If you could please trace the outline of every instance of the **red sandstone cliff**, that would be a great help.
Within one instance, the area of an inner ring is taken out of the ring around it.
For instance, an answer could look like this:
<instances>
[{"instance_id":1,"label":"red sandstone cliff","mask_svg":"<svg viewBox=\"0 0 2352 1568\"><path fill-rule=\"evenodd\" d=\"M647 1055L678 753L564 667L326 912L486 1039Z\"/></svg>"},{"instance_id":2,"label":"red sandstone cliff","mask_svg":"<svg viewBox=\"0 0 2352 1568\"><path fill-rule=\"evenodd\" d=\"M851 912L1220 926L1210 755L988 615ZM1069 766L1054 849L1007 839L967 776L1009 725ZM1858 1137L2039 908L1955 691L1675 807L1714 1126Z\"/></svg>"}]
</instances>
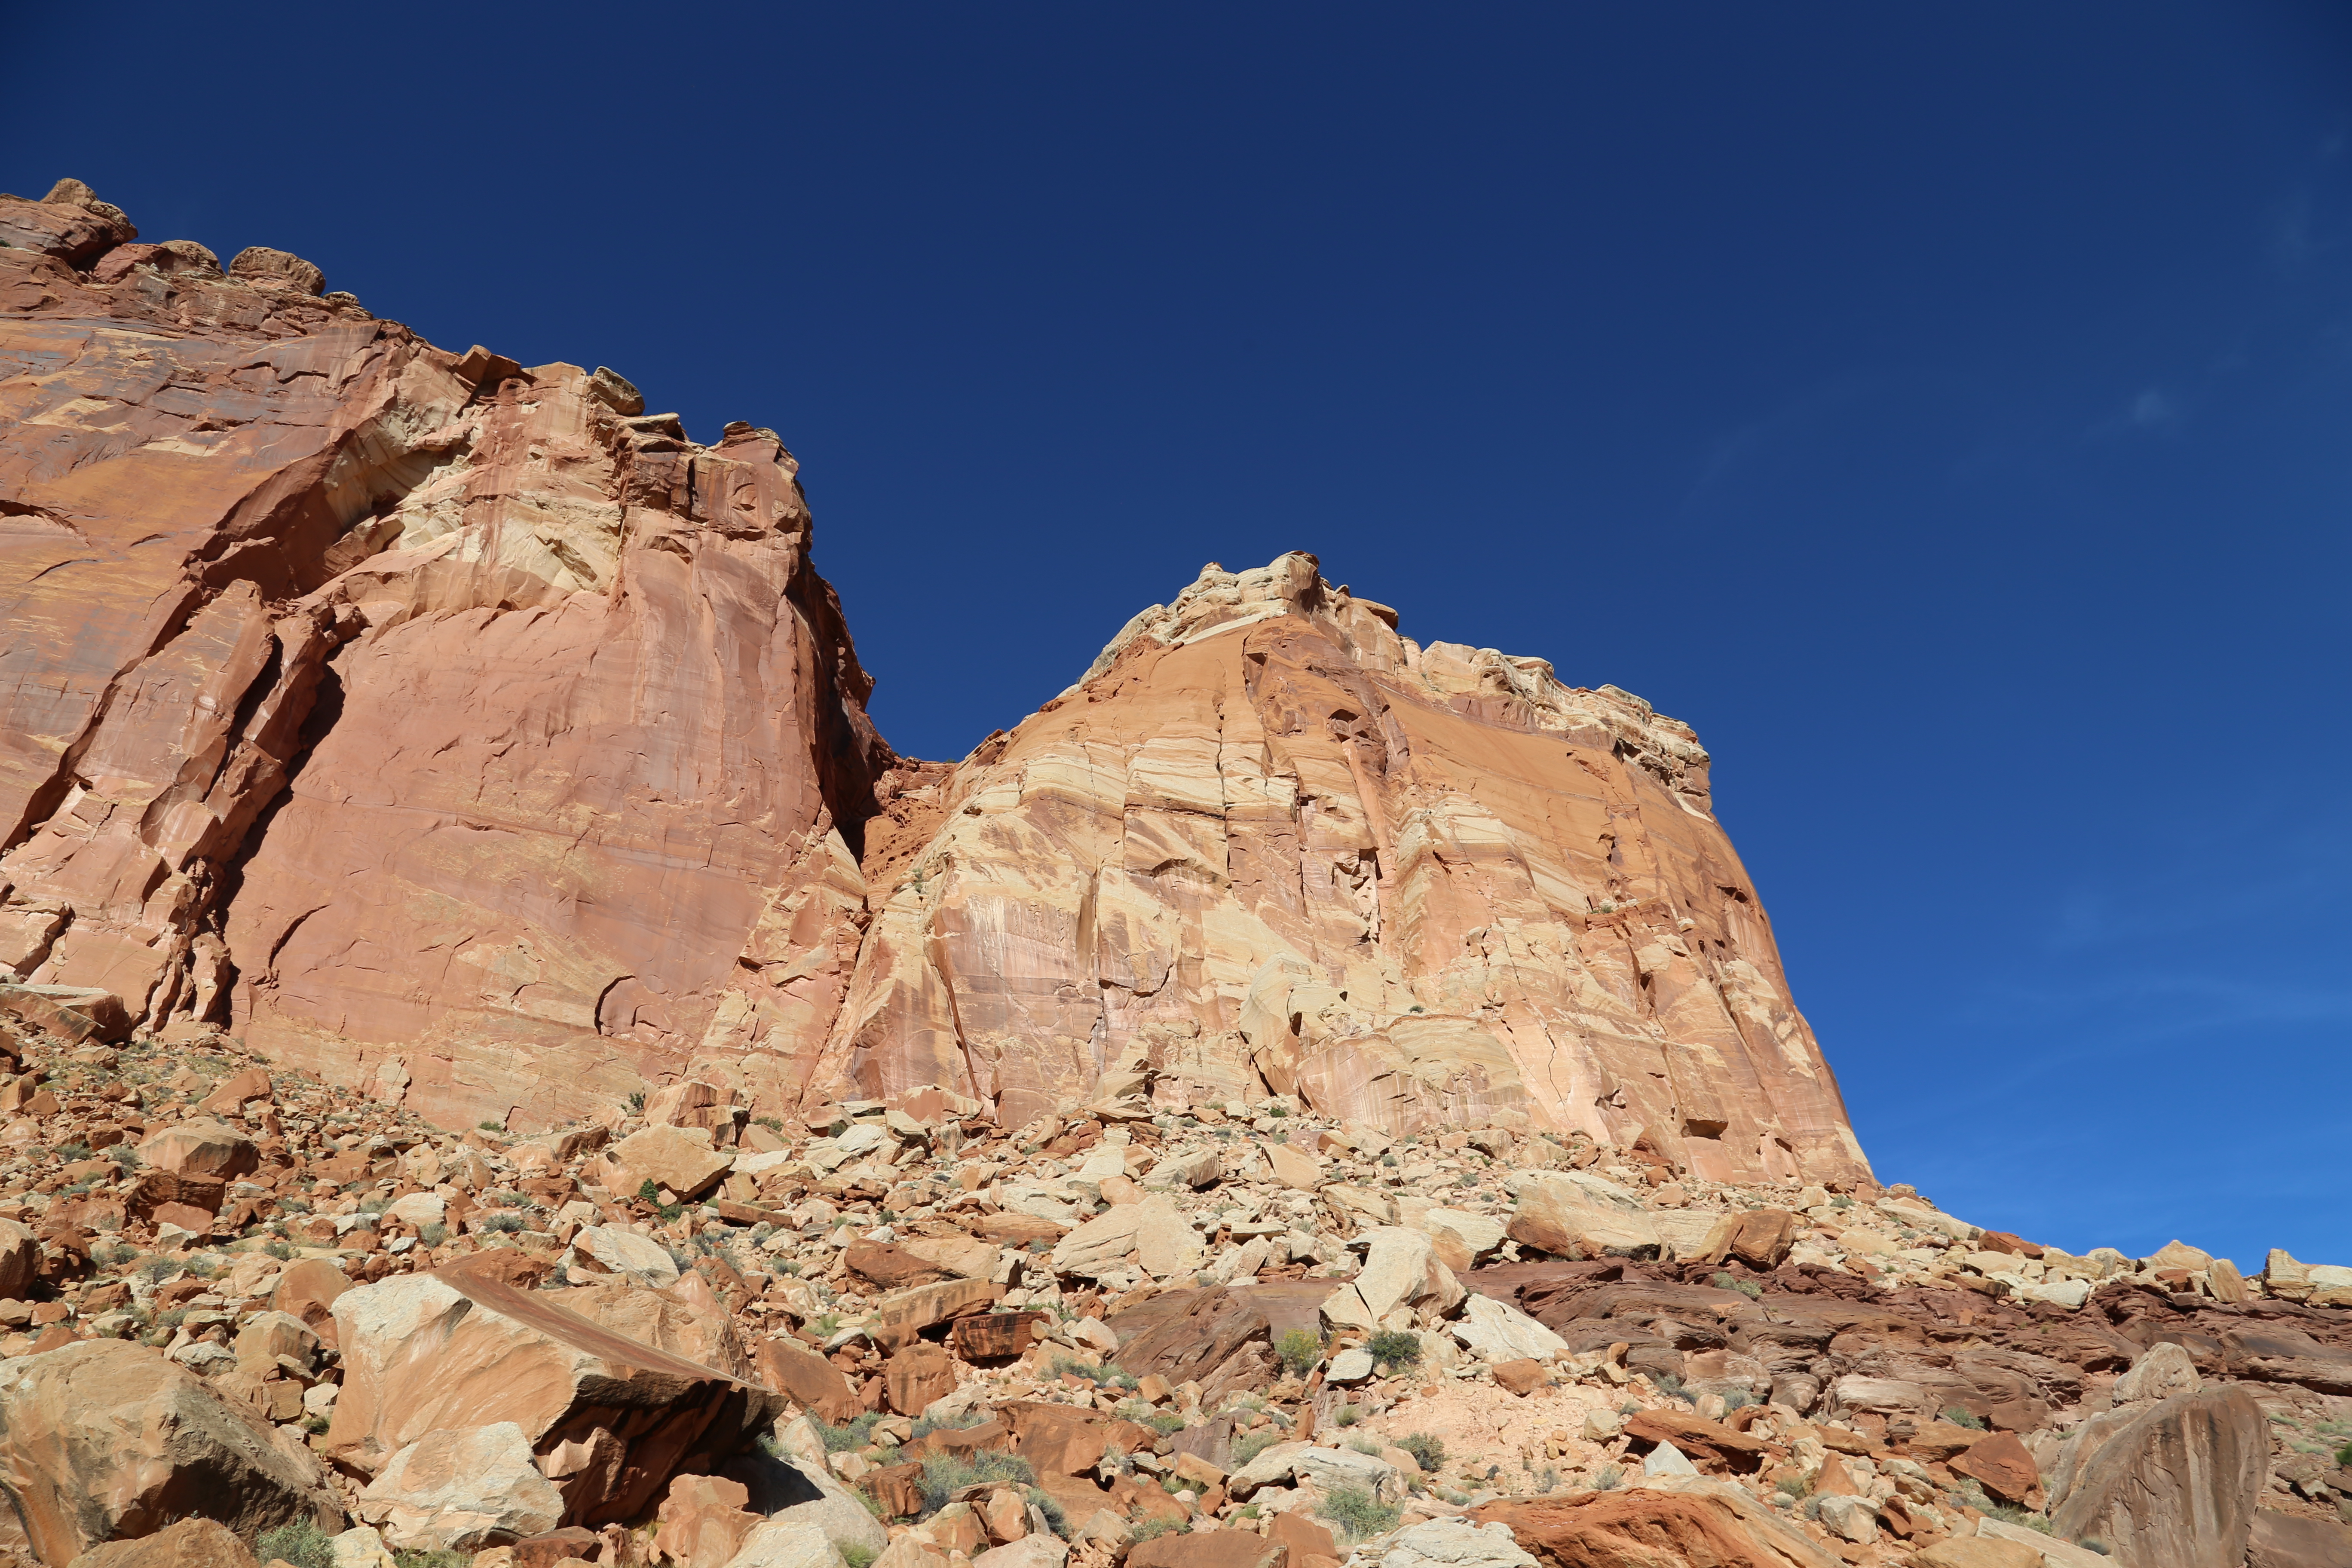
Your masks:
<instances>
[{"instance_id":1,"label":"red sandstone cliff","mask_svg":"<svg viewBox=\"0 0 2352 1568\"><path fill-rule=\"evenodd\" d=\"M936 1084L994 1100L1006 1119L1151 1075L1167 1099L1275 1090L1393 1129L1473 1116L1637 1139L1711 1178L1865 1173L1828 1067L1790 999L1757 896L1709 808L1705 756L1689 731L1621 691L1566 689L1542 662L1400 637L1394 614L1323 584L1309 556L1202 580L1130 624L1077 688L955 768L898 764L863 714L867 689L832 591L814 571L795 463L772 432L737 424L703 447L609 372L447 353L370 314L294 256L249 249L225 270L198 245L141 245L122 215L72 182L0 207L0 964L29 982L110 989L151 1029L226 1024L271 1055L370 1087L441 1121L559 1121L646 1083L694 1073L764 1109Z\"/></svg>"}]
</instances>

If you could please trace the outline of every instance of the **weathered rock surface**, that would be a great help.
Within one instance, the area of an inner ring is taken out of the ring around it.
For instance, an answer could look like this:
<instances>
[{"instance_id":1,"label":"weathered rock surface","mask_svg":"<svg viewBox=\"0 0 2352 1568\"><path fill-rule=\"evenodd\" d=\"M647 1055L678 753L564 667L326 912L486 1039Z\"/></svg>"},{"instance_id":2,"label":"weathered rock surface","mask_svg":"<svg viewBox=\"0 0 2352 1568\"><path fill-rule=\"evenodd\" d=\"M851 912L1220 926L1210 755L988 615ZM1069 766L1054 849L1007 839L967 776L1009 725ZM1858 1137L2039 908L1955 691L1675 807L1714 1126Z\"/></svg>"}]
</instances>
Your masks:
<instances>
[{"instance_id":1,"label":"weathered rock surface","mask_svg":"<svg viewBox=\"0 0 2352 1568\"><path fill-rule=\"evenodd\" d=\"M286 1443L247 1406L224 1401L202 1379L145 1346L116 1341L92 1341L0 1362L0 1478L34 1552L45 1563L63 1563L102 1542L148 1535L173 1520L194 1515L218 1521L241 1536L299 1520L340 1529L341 1513L308 1450Z\"/></svg>"},{"instance_id":2,"label":"weathered rock surface","mask_svg":"<svg viewBox=\"0 0 2352 1568\"><path fill-rule=\"evenodd\" d=\"M200 247L133 247L129 221L91 196L0 203L0 964L32 981L111 991L139 1022L217 1018L271 1051L466 1125L483 1115L555 1122L712 1050L788 1103L831 1025L864 917L856 854L887 753L862 713L866 689L831 589L814 574L795 462L772 432L732 425L715 447L688 441L675 417L628 412L616 377L441 350L331 294L300 258L253 247L225 273Z\"/></svg>"},{"instance_id":3,"label":"weathered rock surface","mask_svg":"<svg viewBox=\"0 0 2352 1568\"><path fill-rule=\"evenodd\" d=\"M2268 1436L2261 1407L2242 1388L2231 1387L2185 1394L2092 1417L2068 1439L2050 1479L2053 1530L2070 1540L2093 1535L2106 1542L2123 1568L2233 1568L2242 1562L2268 1467Z\"/></svg>"},{"instance_id":4,"label":"weathered rock surface","mask_svg":"<svg viewBox=\"0 0 2352 1568\"><path fill-rule=\"evenodd\" d=\"M1093 1096L1106 1079L1143 1068L1169 1104L1296 1091L1318 1111L1393 1131L1511 1121L1636 1142L1707 1177L1866 1175L1830 1070L1791 1002L1758 898L1710 807L1706 756L1688 730L1618 690L1565 688L1543 661L1399 637L1393 613L1322 582L1309 556L1238 574L1210 568L1174 602L1138 615L1081 681L1013 731L988 742L938 790L939 829L888 885L873 887L874 923L820 1077L880 1097L934 1082L995 1100L1007 1125Z\"/></svg>"},{"instance_id":5,"label":"weathered rock surface","mask_svg":"<svg viewBox=\"0 0 2352 1568\"><path fill-rule=\"evenodd\" d=\"M1728 1492L1667 1492L1645 1488L1619 1492L1591 1492L1570 1498L1511 1500L1485 1505L1472 1511L1475 1521L1507 1524L1519 1545L1553 1568L1642 1568L1674 1563L1706 1563L1720 1568L1834 1568L1839 1560L1742 1494Z\"/></svg>"},{"instance_id":6,"label":"weathered rock surface","mask_svg":"<svg viewBox=\"0 0 2352 1568\"><path fill-rule=\"evenodd\" d=\"M554 1530L564 1513L564 1499L536 1467L529 1440L516 1423L499 1422L467 1430L436 1429L394 1453L361 1494L358 1512L395 1549L427 1551L474 1551Z\"/></svg>"}]
</instances>

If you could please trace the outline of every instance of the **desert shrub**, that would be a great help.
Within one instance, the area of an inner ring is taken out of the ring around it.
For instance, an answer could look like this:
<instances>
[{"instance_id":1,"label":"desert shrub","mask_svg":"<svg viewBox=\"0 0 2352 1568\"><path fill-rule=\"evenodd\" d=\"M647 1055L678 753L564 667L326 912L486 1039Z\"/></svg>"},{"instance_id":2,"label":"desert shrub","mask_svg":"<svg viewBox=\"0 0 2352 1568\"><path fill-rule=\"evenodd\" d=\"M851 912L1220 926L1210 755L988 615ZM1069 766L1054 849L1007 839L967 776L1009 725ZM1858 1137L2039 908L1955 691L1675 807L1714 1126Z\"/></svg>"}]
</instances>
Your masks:
<instances>
[{"instance_id":1,"label":"desert shrub","mask_svg":"<svg viewBox=\"0 0 2352 1568\"><path fill-rule=\"evenodd\" d=\"M1350 1405L1342 1405L1334 1414L1334 1419L1337 1425L1343 1428L1354 1426L1362 1418L1362 1412L1357 1407Z\"/></svg>"},{"instance_id":2,"label":"desert shrub","mask_svg":"<svg viewBox=\"0 0 2352 1568\"><path fill-rule=\"evenodd\" d=\"M2335 1462L2340 1467L2352 1468L2352 1442L2348 1442L2336 1450L2334 1456Z\"/></svg>"},{"instance_id":3,"label":"desert shrub","mask_svg":"<svg viewBox=\"0 0 2352 1568\"><path fill-rule=\"evenodd\" d=\"M1181 1416L1143 1404L1139 1401L1130 1401L1121 1405L1118 1413L1121 1417L1145 1426L1161 1436L1171 1436L1183 1429L1185 1424Z\"/></svg>"},{"instance_id":4,"label":"desert shrub","mask_svg":"<svg viewBox=\"0 0 2352 1568\"><path fill-rule=\"evenodd\" d=\"M1734 1390L1723 1394L1727 1413L1758 1403L1753 1394L1744 1390Z\"/></svg>"},{"instance_id":5,"label":"desert shrub","mask_svg":"<svg viewBox=\"0 0 2352 1568\"><path fill-rule=\"evenodd\" d=\"M521 1215L509 1211L485 1216L478 1228L489 1232L509 1234L521 1232L526 1226L526 1222Z\"/></svg>"},{"instance_id":6,"label":"desert shrub","mask_svg":"<svg viewBox=\"0 0 2352 1568\"><path fill-rule=\"evenodd\" d=\"M1367 1347L1376 1363L1383 1363L1400 1368L1416 1364L1423 1352L1419 1336L1409 1331L1398 1330L1381 1330L1371 1335Z\"/></svg>"},{"instance_id":7,"label":"desert shrub","mask_svg":"<svg viewBox=\"0 0 2352 1568\"><path fill-rule=\"evenodd\" d=\"M1944 1420L1957 1426L1972 1430L1982 1431L1987 1429L1985 1421L1966 1409L1955 1406L1947 1408L1941 1413Z\"/></svg>"},{"instance_id":8,"label":"desert shrub","mask_svg":"<svg viewBox=\"0 0 2352 1568\"><path fill-rule=\"evenodd\" d=\"M1065 1540L1069 1539L1069 1528L1066 1515L1058 1501L1034 1484L1024 1487L1024 1500L1044 1514L1049 1526L1056 1536Z\"/></svg>"},{"instance_id":9,"label":"desert shrub","mask_svg":"<svg viewBox=\"0 0 2352 1568\"><path fill-rule=\"evenodd\" d=\"M940 1418L919 1418L912 1426L909 1442L919 1442L934 1431L966 1429L985 1424L992 1418L984 1412L969 1410L964 1412Z\"/></svg>"},{"instance_id":10,"label":"desert shrub","mask_svg":"<svg viewBox=\"0 0 2352 1568\"><path fill-rule=\"evenodd\" d=\"M471 1553L451 1551L401 1550L393 1553L395 1568L469 1568L473 1559Z\"/></svg>"},{"instance_id":11,"label":"desert shrub","mask_svg":"<svg viewBox=\"0 0 2352 1568\"><path fill-rule=\"evenodd\" d=\"M876 1550L869 1545L859 1542L838 1543L837 1548L846 1568L869 1568L877 1555Z\"/></svg>"},{"instance_id":12,"label":"desert shrub","mask_svg":"<svg viewBox=\"0 0 2352 1568\"><path fill-rule=\"evenodd\" d=\"M1742 1280L1727 1272L1718 1272L1712 1277L1711 1283L1715 1288L1740 1292L1752 1300L1759 1299L1762 1292L1761 1286L1754 1281Z\"/></svg>"},{"instance_id":13,"label":"desert shrub","mask_svg":"<svg viewBox=\"0 0 2352 1568\"><path fill-rule=\"evenodd\" d=\"M862 1448L871 1444L873 1427L882 1418L879 1412L866 1412L840 1426L833 1426L811 1415L809 1418L828 1452L838 1452Z\"/></svg>"},{"instance_id":14,"label":"desert shrub","mask_svg":"<svg viewBox=\"0 0 2352 1568\"><path fill-rule=\"evenodd\" d=\"M1445 1459L1445 1449L1443 1441L1434 1436L1424 1432L1417 1432L1399 1440L1395 1447L1412 1455L1422 1470L1428 1474L1436 1474L1441 1468Z\"/></svg>"},{"instance_id":15,"label":"desert shrub","mask_svg":"<svg viewBox=\"0 0 2352 1568\"><path fill-rule=\"evenodd\" d=\"M1026 1459L998 1450L976 1450L967 1455L935 1453L925 1456L918 1484L923 1498L926 1517L946 1505L952 1494L961 1488L985 1482L1013 1483L1034 1487L1037 1478Z\"/></svg>"},{"instance_id":16,"label":"desert shrub","mask_svg":"<svg viewBox=\"0 0 2352 1568\"><path fill-rule=\"evenodd\" d=\"M1132 1526L1130 1531L1132 1542L1138 1544L1171 1532L1188 1532L1191 1527L1189 1519L1181 1521L1155 1516Z\"/></svg>"},{"instance_id":17,"label":"desert shrub","mask_svg":"<svg viewBox=\"0 0 2352 1568\"><path fill-rule=\"evenodd\" d=\"M1681 1376L1668 1373L1651 1373L1649 1376L1654 1385L1664 1395L1690 1404L1695 1403L1688 1392L1686 1384Z\"/></svg>"},{"instance_id":18,"label":"desert shrub","mask_svg":"<svg viewBox=\"0 0 2352 1568\"><path fill-rule=\"evenodd\" d=\"M1307 1330L1293 1329L1283 1333L1274 1346L1276 1354L1286 1370L1295 1375L1303 1376L1322 1356L1322 1342L1317 1335Z\"/></svg>"},{"instance_id":19,"label":"desert shrub","mask_svg":"<svg viewBox=\"0 0 2352 1568\"><path fill-rule=\"evenodd\" d=\"M310 1521L303 1521L283 1525L261 1533L253 1542L256 1558L264 1562L280 1558L298 1568L334 1568L334 1557L329 1534Z\"/></svg>"},{"instance_id":20,"label":"desert shrub","mask_svg":"<svg viewBox=\"0 0 2352 1568\"><path fill-rule=\"evenodd\" d=\"M1360 1542L1393 1530L1401 1520L1400 1509L1381 1503L1365 1488L1343 1486L1332 1489L1316 1509L1319 1515L1339 1526L1350 1542Z\"/></svg>"},{"instance_id":21,"label":"desert shrub","mask_svg":"<svg viewBox=\"0 0 2352 1568\"><path fill-rule=\"evenodd\" d=\"M1623 1473L1621 1468L1613 1464L1605 1466L1596 1474L1593 1484L1594 1489L1604 1491L1615 1489L1622 1484Z\"/></svg>"}]
</instances>

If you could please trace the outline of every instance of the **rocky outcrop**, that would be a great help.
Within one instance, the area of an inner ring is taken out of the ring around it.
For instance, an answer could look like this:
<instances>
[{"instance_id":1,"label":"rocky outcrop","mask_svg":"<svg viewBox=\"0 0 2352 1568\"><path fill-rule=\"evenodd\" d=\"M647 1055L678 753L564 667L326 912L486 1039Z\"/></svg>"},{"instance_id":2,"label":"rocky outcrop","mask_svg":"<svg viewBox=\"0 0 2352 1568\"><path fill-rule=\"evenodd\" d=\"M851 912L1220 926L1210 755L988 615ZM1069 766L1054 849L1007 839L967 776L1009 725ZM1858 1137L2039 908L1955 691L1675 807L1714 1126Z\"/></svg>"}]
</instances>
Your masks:
<instances>
[{"instance_id":1,"label":"rocky outcrop","mask_svg":"<svg viewBox=\"0 0 2352 1568\"><path fill-rule=\"evenodd\" d=\"M299 258L256 247L224 271L201 246L140 246L120 213L68 181L41 203L0 198L0 965L32 982L111 991L150 1029L183 1020L226 1022L270 1050L462 1124L487 1115L548 1122L677 1069L709 1036L757 1083L797 1083L828 1030L864 913L856 853L886 752L861 711L867 689L831 590L809 565L810 521L791 457L772 432L735 424L714 447L694 443L612 373L444 352L336 293Z\"/></svg>"},{"instance_id":2,"label":"rocky outcrop","mask_svg":"<svg viewBox=\"0 0 2352 1568\"><path fill-rule=\"evenodd\" d=\"M297 1440L287 1440L245 1405L222 1400L202 1378L143 1345L104 1340L75 1343L0 1363L0 1480L35 1555L45 1563L63 1563L103 1542L146 1535L193 1514L219 1521L242 1536L289 1522L312 1521L340 1529L342 1515L313 1458Z\"/></svg>"},{"instance_id":3,"label":"rocky outcrop","mask_svg":"<svg viewBox=\"0 0 2352 1568\"><path fill-rule=\"evenodd\" d=\"M1210 568L1173 603L1137 616L1080 681L1012 733L992 738L934 790L940 827L888 885L872 886L873 924L819 1080L881 1097L935 1083L993 1100L1005 1124L1152 1080L1164 1105L1294 1093L1320 1111L1397 1132L1451 1124L1580 1129L1712 1177L1857 1179L1868 1173L1829 1068L1791 1000L1758 896L1711 809L1706 755L1688 729L1622 691L1564 687L1543 660L1401 637L1394 612L1323 582L1312 557L1296 553L1248 573Z\"/></svg>"},{"instance_id":4,"label":"rocky outcrop","mask_svg":"<svg viewBox=\"0 0 2352 1568\"><path fill-rule=\"evenodd\" d=\"M2269 1442L2263 1409L2243 1388L2230 1388L2179 1394L2091 1417L2069 1438L2051 1478L2053 1530L2068 1540L2094 1536L2105 1542L2122 1568L2237 1568L2243 1561L2268 1468Z\"/></svg>"},{"instance_id":5,"label":"rocky outcrop","mask_svg":"<svg viewBox=\"0 0 2352 1568\"><path fill-rule=\"evenodd\" d=\"M1712 811L1707 756L1690 730L1615 687L1569 688L1543 660L1401 637L1396 612L1324 582L1311 555L1201 580L1131 619L1076 687L953 768L898 763L864 716L868 689L834 595L810 563L811 523L793 459L772 432L737 423L703 446L613 372L443 351L369 312L288 251L141 243L124 215L70 181L41 201L0 204L0 616L19 634L0 646L0 967L28 984L110 993L150 1032L227 1025L256 1047L448 1122L557 1123L653 1082L691 1080L713 1099L652 1117L733 1143L745 1114L933 1089L985 1101L1011 1126L1060 1105L1152 1089L1163 1108L1275 1092L1391 1133L1454 1123L1578 1131L1709 1179L1865 1179L1832 1072L1792 1002L1758 896Z\"/></svg>"}]
</instances>

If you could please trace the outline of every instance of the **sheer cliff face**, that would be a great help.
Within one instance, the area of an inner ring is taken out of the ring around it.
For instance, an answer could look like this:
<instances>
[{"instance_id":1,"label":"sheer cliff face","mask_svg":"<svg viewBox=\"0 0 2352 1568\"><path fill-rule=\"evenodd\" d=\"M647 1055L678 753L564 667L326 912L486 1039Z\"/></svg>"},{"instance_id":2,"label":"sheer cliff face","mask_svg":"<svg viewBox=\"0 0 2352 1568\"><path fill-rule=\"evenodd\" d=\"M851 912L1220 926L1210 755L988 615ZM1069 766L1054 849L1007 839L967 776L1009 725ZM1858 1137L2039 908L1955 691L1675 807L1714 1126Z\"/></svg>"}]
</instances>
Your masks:
<instances>
[{"instance_id":1,"label":"sheer cliff face","mask_svg":"<svg viewBox=\"0 0 2352 1568\"><path fill-rule=\"evenodd\" d=\"M956 767L899 763L865 720L863 676L831 589L814 574L794 462L772 433L739 424L703 447L610 373L442 352L336 294L299 258L253 249L224 269L201 246L139 244L123 216L68 181L45 200L0 206L0 972L37 984L105 987L155 1031L226 1026L268 1054L398 1099L442 1122L558 1121L688 1073L731 1089L763 1114L835 1096L942 1086L992 1100L1008 1124L1147 1076L1168 1101L1279 1091L1391 1130L1464 1121L1586 1129L1721 1176L1864 1173L1832 1078L1788 994L1765 916L1708 804L1705 755L1688 731L1620 691L1566 689L1541 662L1400 638L1392 613L1324 584L1310 556L1202 580L1133 620L1076 688Z\"/></svg>"},{"instance_id":2,"label":"sheer cliff face","mask_svg":"<svg viewBox=\"0 0 2352 1568\"><path fill-rule=\"evenodd\" d=\"M610 374L445 353L331 295L296 258L247 252L226 276L200 247L138 247L121 215L72 194L0 205L0 962L32 982L111 989L152 1028L217 1020L271 1054L395 1093L442 1119L566 1117L677 1069L708 1033L742 1056L752 1020L773 1095L794 1094L832 1021L865 916L855 849L886 752L861 712L866 688L831 591L808 565L809 521L790 458L772 433L738 425L704 448Z\"/></svg>"},{"instance_id":3,"label":"sheer cliff face","mask_svg":"<svg viewBox=\"0 0 2352 1568\"><path fill-rule=\"evenodd\" d=\"M1150 1069L1163 1098L1214 1100L1272 1089L1392 1131L1496 1122L1590 1131L1622 1146L1640 1141L1706 1176L1848 1178L1867 1173L1828 1066L1789 995L1769 926L1740 862L1709 809L1706 756L1689 730L1621 691L1564 689L1543 661L1399 637L1394 613L1324 584L1308 556L1236 574L1211 568L1172 605L1139 615L1077 685L1008 736L991 740L940 788L941 827L889 886L873 888L874 919L826 1068L876 1095L936 1081L995 1100L1007 1122L1086 1095L1106 1071Z\"/></svg>"}]
</instances>

